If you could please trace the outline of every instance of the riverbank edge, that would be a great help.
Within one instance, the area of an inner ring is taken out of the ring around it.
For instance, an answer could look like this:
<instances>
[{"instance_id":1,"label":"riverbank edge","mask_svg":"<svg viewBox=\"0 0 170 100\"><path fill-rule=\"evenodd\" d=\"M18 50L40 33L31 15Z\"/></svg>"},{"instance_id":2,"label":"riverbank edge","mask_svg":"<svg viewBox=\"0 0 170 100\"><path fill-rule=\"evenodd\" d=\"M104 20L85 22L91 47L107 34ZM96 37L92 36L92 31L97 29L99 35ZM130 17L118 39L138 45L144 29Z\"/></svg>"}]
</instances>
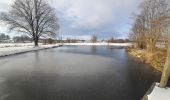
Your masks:
<instances>
[{"instance_id":1,"label":"riverbank edge","mask_svg":"<svg viewBox=\"0 0 170 100\"><path fill-rule=\"evenodd\" d=\"M142 100L169 100L168 97L169 99L170 91L170 87L162 88L159 87L159 83L155 82L150 86L150 87L146 93L141 99ZM153 62L148 63L147 61L147 63L145 62L146 58L147 57L142 57L148 54L146 53L147 51L141 49L127 48L125 49L127 53L135 58L138 58L136 59L142 62L150 65L151 67L160 72L162 72L163 66L164 65L160 66L159 64L159 68L154 66L151 64ZM154 60L154 62L156 62L155 58L153 58ZM164 56L166 55L164 54L163 54ZM159 59L160 61L160 58Z\"/></svg>"},{"instance_id":2,"label":"riverbank edge","mask_svg":"<svg viewBox=\"0 0 170 100\"><path fill-rule=\"evenodd\" d=\"M159 51L155 53L149 53L145 50L131 48L127 48L125 49L128 54L136 58L140 61L146 64L148 64L153 68L158 71L161 72L163 71L163 67L165 62L166 57L166 53L161 51Z\"/></svg>"},{"instance_id":3,"label":"riverbank edge","mask_svg":"<svg viewBox=\"0 0 170 100\"><path fill-rule=\"evenodd\" d=\"M30 52L38 51L43 50L55 48L63 46L61 45L52 45L54 46L41 47L33 47L32 49L20 51L14 52L8 54L0 55L0 58L14 55L22 54Z\"/></svg>"},{"instance_id":4,"label":"riverbank edge","mask_svg":"<svg viewBox=\"0 0 170 100\"><path fill-rule=\"evenodd\" d=\"M159 87L159 83L154 82L151 86L147 92L143 97L141 100L169 100L170 94L170 87L162 88Z\"/></svg>"},{"instance_id":5,"label":"riverbank edge","mask_svg":"<svg viewBox=\"0 0 170 100\"><path fill-rule=\"evenodd\" d=\"M150 95L154 89L156 85L156 82L154 82L146 93L141 100L148 100L148 95Z\"/></svg>"}]
</instances>

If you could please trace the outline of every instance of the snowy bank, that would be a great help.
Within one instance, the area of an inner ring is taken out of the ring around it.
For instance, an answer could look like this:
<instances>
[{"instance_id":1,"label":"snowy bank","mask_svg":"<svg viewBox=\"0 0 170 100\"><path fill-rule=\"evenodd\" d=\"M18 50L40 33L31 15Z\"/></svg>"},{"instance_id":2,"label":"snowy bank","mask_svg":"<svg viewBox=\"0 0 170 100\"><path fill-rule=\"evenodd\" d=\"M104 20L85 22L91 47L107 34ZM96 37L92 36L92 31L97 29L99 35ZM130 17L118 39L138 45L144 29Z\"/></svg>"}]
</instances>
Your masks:
<instances>
[{"instance_id":1,"label":"snowy bank","mask_svg":"<svg viewBox=\"0 0 170 100\"><path fill-rule=\"evenodd\" d=\"M166 51L168 50L162 49L157 49L153 52L152 53L147 51L146 49L141 49L131 48L127 48L126 50L128 53L129 54L139 59L141 62L151 65L151 67L155 68L156 70L161 72L163 71L163 67L165 63L166 57Z\"/></svg>"},{"instance_id":2,"label":"snowy bank","mask_svg":"<svg viewBox=\"0 0 170 100\"><path fill-rule=\"evenodd\" d=\"M82 46L80 45L86 46L84 45L90 46L94 46L92 45L96 46L94 45L99 46L109 46L107 45L112 46L117 46L126 47L130 47L134 44L130 43L62 43L62 45L70 45L77 46L75 45L80 46L78 45Z\"/></svg>"},{"instance_id":3,"label":"snowy bank","mask_svg":"<svg viewBox=\"0 0 170 100\"><path fill-rule=\"evenodd\" d=\"M40 44L39 47L34 47L34 44L28 43L20 43L18 44L0 44L0 57L8 56L11 55L23 53L33 51L41 50L45 49L52 48L59 46L58 44L50 45L44 45Z\"/></svg>"},{"instance_id":4,"label":"snowy bank","mask_svg":"<svg viewBox=\"0 0 170 100\"><path fill-rule=\"evenodd\" d=\"M34 45L34 43L0 43L0 50L1 48L14 47L27 47L25 46L29 47L29 46L33 47ZM39 45L42 45L42 43L39 43Z\"/></svg>"},{"instance_id":5,"label":"snowy bank","mask_svg":"<svg viewBox=\"0 0 170 100\"><path fill-rule=\"evenodd\" d=\"M148 95L148 100L170 100L170 88L161 88L157 85L159 85L157 82L152 92L150 92L152 93Z\"/></svg>"},{"instance_id":6,"label":"snowy bank","mask_svg":"<svg viewBox=\"0 0 170 100\"><path fill-rule=\"evenodd\" d=\"M154 83L150 90L148 92L146 96L147 97L145 97L141 100L170 100L170 88L161 88L159 87L159 83Z\"/></svg>"},{"instance_id":7,"label":"snowy bank","mask_svg":"<svg viewBox=\"0 0 170 100\"><path fill-rule=\"evenodd\" d=\"M60 45L71 46L94 46L92 45L101 46L106 46L110 45L108 46L123 47L128 47L133 45L130 43L60 43L52 45L42 45L42 43L39 43L39 47L37 47L35 48L33 43L2 43L4 44L0 44L0 57L11 55L16 54L23 53L27 52L40 50L45 49L52 48Z\"/></svg>"}]
</instances>

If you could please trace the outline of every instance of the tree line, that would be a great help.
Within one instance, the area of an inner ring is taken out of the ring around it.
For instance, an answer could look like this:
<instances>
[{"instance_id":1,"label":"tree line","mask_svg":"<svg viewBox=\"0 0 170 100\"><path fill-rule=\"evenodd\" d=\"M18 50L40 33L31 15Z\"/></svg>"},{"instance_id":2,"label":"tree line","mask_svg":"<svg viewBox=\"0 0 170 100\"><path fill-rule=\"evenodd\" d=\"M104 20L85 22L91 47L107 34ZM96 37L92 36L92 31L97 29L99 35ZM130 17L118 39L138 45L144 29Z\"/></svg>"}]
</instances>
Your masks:
<instances>
[{"instance_id":1,"label":"tree line","mask_svg":"<svg viewBox=\"0 0 170 100\"><path fill-rule=\"evenodd\" d=\"M3 34L5 33L0 33L0 41L5 40L11 39L10 38L10 36L8 35Z\"/></svg>"},{"instance_id":2,"label":"tree line","mask_svg":"<svg viewBox=\"0 0 170 100\"><path fill-rule=\"evenodd\" d=\"M135 48L144 49L151 53L155 51L157 47L156 46L157 43L160 42L164 42L167 50L167 57L162 76L160 84L160 87L165 87L168 81L169 76L170 72L170 33L169 35L170 27L170 1L168 0L146 0L140 5L139 10L140 11L138 14L134 14L133 17L135 20L133 26L131 34L130 32L129 35L130 39L135 42Z\"/></svg>"},{"instance_id":3,"label":"tree line","mask_svg":"<svg viewBox=\"0 0 170 100\"><path fill-rule=\"evenodd\" d=\"M130 39L136 42L135 43L136 48L146 49L151 52L156 49L156 44L159 40L161 41L163 40L167 42L170 40L167 38L169 31L169 16L170 12L169 5L169 1L165 0L145 0L140 6L140 13L138 14L134 14L135 20L132 30L132 31L129 35Z\"/></svg>"},{"instance_id":4,"label":"tree line","mask_svg":"<svg viewBox=\"0 0 170 100\"><path fill-rule=\"evenodd\" d=\"M26 35L23 35L19 36L14 36L13 39L14 43L22 42L23 43L28 42L32 42L33 39Z\"/></svg>"}]
</instances>

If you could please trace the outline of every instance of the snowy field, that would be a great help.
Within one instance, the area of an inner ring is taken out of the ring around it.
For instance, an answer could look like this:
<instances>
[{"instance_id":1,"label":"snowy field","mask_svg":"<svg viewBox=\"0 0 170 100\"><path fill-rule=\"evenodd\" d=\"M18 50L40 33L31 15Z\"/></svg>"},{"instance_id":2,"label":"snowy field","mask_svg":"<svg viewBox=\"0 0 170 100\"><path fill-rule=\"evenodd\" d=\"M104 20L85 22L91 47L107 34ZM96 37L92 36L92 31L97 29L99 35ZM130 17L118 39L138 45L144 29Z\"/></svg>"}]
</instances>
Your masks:
<instances>
[{"instance_id":1,"label":"snowy field","mask_svg":"<svg viewBox=\"0 0 170 100\"><path fill-rule=\"evenodd\" d=\"M6 43L4 44L0 44L0 57L5 56L16 54L22 53L26 52L39 50L43 49L52 48L56 46L60 46L58 44L52 45L42 45L40 42L39 47L34 47L34 44L32 43Z\"/></svg>"},{"instance_id":2,"label":"snowy field","mask_svg":"<svg viewBox=\"0 0 170 100\"><path fill-rule=\"evenodd\" d=\"M2 43L4 44L0 44L0 56L5 56L14 54L21 53L25 52L38 50L47 48L51 48L55 46L64 45L72 45L74 46L85 45L83 46L88 45L95 45L99 46L102 45L100 46L105 45L113 46L122 47L128 47L133 45L130 43L67 43L48 45L44 45L41 43L39 43L39 47L34 48L36 47L34 47L34 43Z\"/></svg>"},{"instance_id":3,"label":"snowy field","mask_svg":"<svg viewBox=\"0 0 170 100\"><path fill-rule=\"evenodd\" d=\"M126 46L124 47L128 46L132 46L134 44L130 43L58 43L58 45L104 45L117 46ZM35 45L32 43L3 43L1 44L0 42L0 48L14 47L32 47ZM39 43L39 46L42 46L42 43Z\"/></svg>"},{"instance_id":4,"label":"snowy field","mask_svg":"<svg viewBox=\"0 0 170 100\"><path fill-rule=\"evenodd\" d=\"M153 90L151 94L148 95L148 100L170 100L170 88L161 88L157 86L160 84L157 83Z\"/></svg>"},{"instance_id":5,"label":"snowy field","mask_svg":"<svg viewBox=\"0 0 170 100\"><path fill-rule=\"evenodd\" d=\"M31 47L35 45L32 43L0 43L0 48L4 48L13 47ZM40 44L38 45L43 45L41 44Z\"/></svg>"}]
</instances>

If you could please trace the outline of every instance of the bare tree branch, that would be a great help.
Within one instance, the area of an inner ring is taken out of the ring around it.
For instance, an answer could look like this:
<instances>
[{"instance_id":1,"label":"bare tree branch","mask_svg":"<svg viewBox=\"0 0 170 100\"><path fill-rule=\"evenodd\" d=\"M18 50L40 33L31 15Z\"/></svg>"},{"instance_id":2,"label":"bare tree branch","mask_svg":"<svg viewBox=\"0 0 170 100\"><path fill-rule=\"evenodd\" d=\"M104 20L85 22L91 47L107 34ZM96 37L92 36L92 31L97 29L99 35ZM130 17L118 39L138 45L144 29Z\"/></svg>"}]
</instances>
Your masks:
<instances>
[{"instance_id":1,"label":"bare tree branch","mask_svg":"<svg viewBox=\"0 0 170 100\"><path fill-rule=\"evenodd\" d=\"M51 35L55 35L58 31L59 27L57 18L54 11L50 6L47 1L43 0L15 0L12 6L11 5L11 10L7 13L1 14L0 19L2 21L8 26L9 30L17 31L20 32L25 33L32 36L33 40L34 38L35 45L38 45L38 43L37 43L40 36L41 36L44 34Z\"/></svg>"}]
</instances>

